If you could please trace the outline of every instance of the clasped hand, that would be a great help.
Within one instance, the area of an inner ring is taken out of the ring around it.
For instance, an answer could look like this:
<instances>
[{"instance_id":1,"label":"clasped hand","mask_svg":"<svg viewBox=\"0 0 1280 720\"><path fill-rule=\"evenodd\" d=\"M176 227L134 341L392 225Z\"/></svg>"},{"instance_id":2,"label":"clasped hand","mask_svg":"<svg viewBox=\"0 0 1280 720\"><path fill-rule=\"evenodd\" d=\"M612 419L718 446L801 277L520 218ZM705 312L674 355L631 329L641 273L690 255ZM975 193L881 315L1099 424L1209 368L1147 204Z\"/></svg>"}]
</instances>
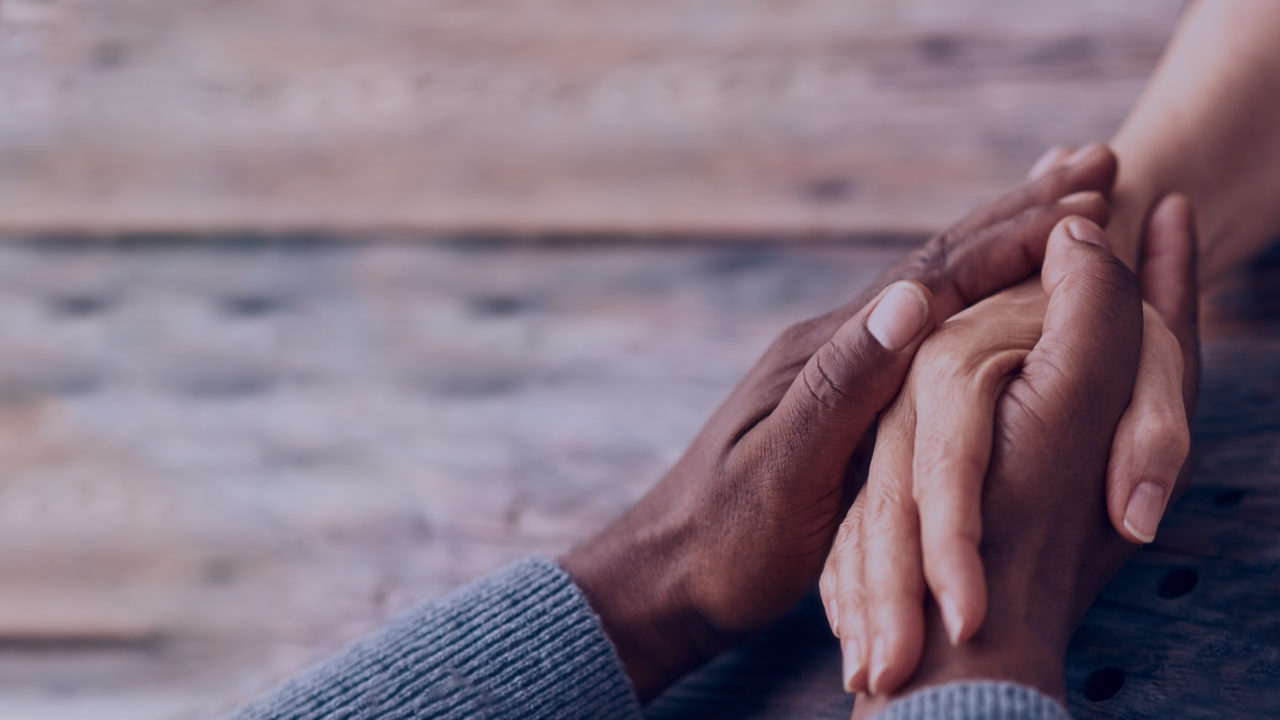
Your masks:
<instances>
[{"instance_id":1,"label":"clasped hand","mask_svg":"<svg viewBox=\"0 0 1280 720\"><path fill-rule=\"evenodd\" d=\"M789 328L772 344L663 479L622 517L560 559L600 617L641 699L650 699L681 675L784 614L821 578L830 623L845 647L847 688L891 692L910 679L965 674L935 654L940 596L954 641L987 647L983 628L1006 628L1000 638L1026 640L1028 618L1055 652L1068 621L1083 611L1130 546L1107 522L1101 479L1105 476L1115 525L1127 539L1147 540L1124 511L1136 488L1149 481L1161 488L1156 521L1185 460L1187 414L1182 376L1194 378L1194 281L1185 201L1166 200L1151 218L1142 290L1152 305L1145 318L1134 277L1107 249L1097 226L1105 224L1116 165L1110 150L1097 145L1055 162L1019 188L959 221L892 269L861 297L831 312ZM863 489L860 457L879 421L868 485ZM1061 573L1044 578L1035 565L1047 555ZM1049 599L1044 601L1044 583L1065 585ZM1035 602L1044 613L1013 612Z\"/></svg>"}]
</instances>

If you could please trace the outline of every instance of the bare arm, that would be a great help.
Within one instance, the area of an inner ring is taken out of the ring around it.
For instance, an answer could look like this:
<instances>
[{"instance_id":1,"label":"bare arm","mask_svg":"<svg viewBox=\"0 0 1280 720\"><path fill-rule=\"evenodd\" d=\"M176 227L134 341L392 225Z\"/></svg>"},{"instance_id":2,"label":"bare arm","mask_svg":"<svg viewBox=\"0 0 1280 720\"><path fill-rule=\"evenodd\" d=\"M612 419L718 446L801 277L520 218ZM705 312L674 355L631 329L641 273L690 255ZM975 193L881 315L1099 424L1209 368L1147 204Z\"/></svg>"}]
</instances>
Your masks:
<instances>
[{"instance_id":1,"label":"bare arm","mask_svg":"<svg viewBox=\"0 0 1280 720\"><path fill-rule=\"evenodd\" d=\"M1273 0L1217 0L1195 3L1188 9L1153 78L1112 143L1121 161L1110 238L1118 255L1132 265L1137 258L1142 226L1154 200L1172 191L1186 194L1196 210L1200 241L1200 278L1205 285L1261 250L1280 230L1280 41L1280 3Z\"/></svg>"}]
</instances>

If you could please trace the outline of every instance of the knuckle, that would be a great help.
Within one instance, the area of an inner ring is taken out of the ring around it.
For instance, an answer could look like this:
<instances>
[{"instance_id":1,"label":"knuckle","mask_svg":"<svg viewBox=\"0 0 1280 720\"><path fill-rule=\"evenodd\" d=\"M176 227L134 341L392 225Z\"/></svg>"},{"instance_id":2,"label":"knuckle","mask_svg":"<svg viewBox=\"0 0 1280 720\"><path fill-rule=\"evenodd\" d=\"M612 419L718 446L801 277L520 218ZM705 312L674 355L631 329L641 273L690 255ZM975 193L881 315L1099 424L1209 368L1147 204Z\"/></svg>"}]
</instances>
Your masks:
<instances>
[{"instance_id":1,"label":"knuckle","mask_svg":"<svg viewBox=\"0 0 1280 720\"><path fill-rule=\"evenodd\" d=\"M953 229L947 229L932 238L924 245L911 252L893 273L895 279L917 280L927 284L944 274L948 265L950 255L961 239Z\"/></svg>"},{"instance_id":2,"label":"knuckle","mask_svg":"<svg viewBox=\"0 0 1280 720\"><path fill-rule=\"evenodd\" d=\"M856 505L838 528L837 535L829 555L829 562L837 562L840 556L848 554L857 554L861 549L862 511L855 512Z\"/></svg>"},{"instance_id":3,"label":"knuckle","mask_svg":"<svg viewBox=\"0 0 1280 720\"><path fill-rule=\"evenodd\" d=\"M878 538L897 538L907 535L915 535L920 531L913 522L914 516L907 513L903 507L900 505L882 512L868 515L863 525L863 535L866 540L862 544L865 549L871 547L870 539Z\"/></svg>"},{"instance_id":4,"label":"knuckle","mask_svg":"<svg viewBox=\"0 0 1280 720\"><path fill-rule=\"evenodd\" d=\"M821 407L832 412L838 412L856 403L857 399L854 389L857 383L858 368L862 365L855 353L833 340L826 343L803 368L801 376L804 389L812 401Z\"/></svg>"},{"instance_id":5,"label":"knuckle","mask_svg":"<svg viewBox=\"0 0 1280 720\"><path fill-rule=\"evenodd\" d=\"M1172 469L1175 473L1182 466L1189 454L1191 441L1189 429L1185 416L1170 412L1153 412L1145 414L1136 421L1133 432L1133 442L1135 451L1152 464Z\"/></svg>"},{"instance_id":6,"label":"knuckle","mask_svg":"<svg viewBox=\"0 0 1280 720\"><path fill-rule=\"evenodd\" d=\"M828 567L823 572L819 580L819 589L820 595L824 602L824 605L831 600L837 597L838 577L828 563Z\"/></svg>"},{"instance_id":7,"label":"knuckle","mask_svg":"<svg viewBox=\"0 0 1280 720\"><path fill-rule=\"evenodd\" d=\"M861 525L861 512L856 504L855 504L838 527L834 547L840 547L852 541L857 538Z\"/></svg>"},{"instance_id":8,"label":"knuckle","mask_svg":"<svg viewBox=\"0 0 1280 720\"><path fill-rule=\"evenodd\" d=\"M941 490L959 485L966 485L975 478L981 478L986 474L987 464L985 458L980 458L964 448L945 447L918 453L915 459L913 475L912 496L917 505L926 505L937 499L945 506L947 496Z\"/></svg>"},{"instance_id":9,"label":"knuckle","mask_svg":"<svg viewBox=\"0 0 1280 720\"><path fill-rule=\"evenodd\" d=\"M962 318L958 321L949 320L926 339L919 349L913 362L912 373L928 380L928 386L936 391L941 388L953 389L967 385L972 380L975 370L975 360L981 359L983 347L979 344L986 336L981 333L982 328L976 328Z\"/></svg>"},{"instance_id":10,"label":"knuckle","mask_svg":"<svg viewBox=\"0 0 1280 720\"><path fill-rule=\"evenodd\" d=\"M903 511L903 507L910 496L910 489L905 487L905 482L896 478L888 479L882 478L864 490L867 500L860 523L871 532L887 523L893 522Z\"/></svg>"}]
</instances>

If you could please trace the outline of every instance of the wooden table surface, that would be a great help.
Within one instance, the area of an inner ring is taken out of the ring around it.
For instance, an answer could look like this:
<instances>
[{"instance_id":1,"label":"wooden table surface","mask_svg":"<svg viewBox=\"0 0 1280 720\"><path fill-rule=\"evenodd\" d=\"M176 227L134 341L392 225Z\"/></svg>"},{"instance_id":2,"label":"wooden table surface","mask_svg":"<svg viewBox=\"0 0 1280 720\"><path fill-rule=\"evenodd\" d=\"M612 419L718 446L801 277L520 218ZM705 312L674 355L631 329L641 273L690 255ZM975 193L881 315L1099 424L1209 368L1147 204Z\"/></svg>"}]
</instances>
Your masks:
<instances>
[{"instance_id":1,"label":"wooden table surface","mask_svg":"<svg viewBox=\"0 0 1280 720\"><path fill-rule=\"evenodd\" d=\"M339 229L408 228L432 231L739 234L933 231L1017 177L1050 145L1109 138L1145 83L1185 0L697 0L359 0L3 0L0 4L0 227L87 230L249 228Z\"/></svg>"},{"instance_id":2,"label":"wooden table surface","mask_svg":"<svg viewBox=\"0 0 1280 720\"><path fill-rule=\"evenodd\" d=\"M632 502L677 456L718 401L777 330L850 295L902 250L897 245L532 245L292 240L242 237L215 239L22 240L0 247L0 560L0 718L181 718L210 716L335 649L399 609L531 552L557 553ZM1155 544L1139 553L1094 609L1072 647L1069 675L1072 708L1083 716L1164 717L1265 717L1279 705L1280 522L1280 257L1279 252L1229 282L1209 307L1195 486L1171 512ZM843 717L850 703L837 689L837 650L812 602L768 635L678 686L649 711L653 717Z\"/></svg>"},{"instance_id":3,"label":"wooden table surface","mask_svg":"<svg viewBox=\"0 0 1280 720\"><path fill-rule=\"evenodd\" d=\"M531 552L557 553L629 504L672 463L716 404L778 329L847 298L911 242L1018 179L1045 146L1109 137L1141 89L1184 1L912 0L683 1L317 0L0 0L0 304L0 720L155 720L214 716L371 628L392 613ZM1195 485L1089 615L1070 652L1071 708L1084 717L1272 717L1280 704L1280 520L1280 255L1274 254L1229 281L1209 305ZM649 709L653 717L846 717L850 701L837 689L837 651L812 601L769 633L683 682Z\"/></svg>"}]
</instances>

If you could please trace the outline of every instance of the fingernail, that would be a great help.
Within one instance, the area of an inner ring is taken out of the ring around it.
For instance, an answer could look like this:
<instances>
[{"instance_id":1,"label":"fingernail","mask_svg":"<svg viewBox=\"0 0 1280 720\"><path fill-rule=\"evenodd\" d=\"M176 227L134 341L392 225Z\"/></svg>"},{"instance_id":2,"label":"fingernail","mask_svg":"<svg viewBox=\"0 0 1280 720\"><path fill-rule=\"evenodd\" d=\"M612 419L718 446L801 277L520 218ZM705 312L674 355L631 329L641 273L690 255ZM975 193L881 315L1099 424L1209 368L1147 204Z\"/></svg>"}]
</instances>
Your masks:
<instances>
[{"instance_id":1,"label":"fingernail","mask_svg":"<svg viewBox=\"0 0 1280 720\"><path fill-rule=\"evenodd\" d=\"M1066 205L1083 205L1096 202L1102 198L1100 193L1093 191L1080 191L1065 196L1059 199L1058 203Z\"/></svg>"},{"instance_id":2,"label":"fingernail","mask_svg":"<svg viewBox=\"0 0 1280 720\"><path fill-rule=\"evenodd\" d=\"M839 625L839 619L838 608L835 599L832 599L828 604L828 615L830 618L830 625L832 633L837 637L839 637L838 627Z\"/></svg>"},{"instance_id":3,"label":"fingernail","mask_svg":"<svg viewBox=\"0 0 1280 720\"><path fill-rule=\"evenodd\" d=\"M851 693L855 692L853 686L854 679L862 671L862 654L861 649L855 639L851 638L844 642L842 646L843 664L843 686L846 692Z\"/></svg>"},{"instance_id":4,"label":"fingernail","mask_svg":"<svg viewBox=\"0 0 1280 720\"><path fill-rule=\"evenodd\" d=\"M876 694L881 684L883 675L887 671L886 644L884 636L877 636L873 645L871 657L871 672L868 687L870 694Z\"/></svg>"},{"instance_id":5,"label":"fingernail","mask_svg":"<svg viewBox=\"0 0 1280 720\"><path fill-rule=\"evenodd\" d=\"M1066 221L1066 229L1068 234L1074 239L1078 241L1096 245L1106 247L1101 230L1094 223L1082 218L1071 218Z\"/></svg>"},{"instance_id":6,"label":"fingernail","mask_svg":"<svg viewBox=\"0 0 1280 720\"><path fill-rule=\"evenodd\" d=\"M866 324L868 330L882 346L891 351L897 352L906 347L920 332L926 324L929 314L928 302L917 286L907 281L899 281L893 285L877 304L868 318Z\"/></svg>"},{"instance_id":7,"label":"fingernail","mask_svg":"<svg viewBox=\"0 0 1280 720\"><path fill-rule=\"evenodd\" d=\"M1163 487L1153 482L1143 482L1137 486L1131 495L1126 508L1124 519L1124 525L1127 530L1144 543L1149 543L1153 541L1164 510L1166 496Z\"/></svg>"},{"instance_id":8,"label":"fingernail","mask_svg":"<svg viewBox=\"0 0 1280 720\"><path fill-rule=\"evenodd\" d=\"M953 646L958 646L963 629L963 618L953 596L948 593L943 593L938 600L950 641Z\"/></svg>"},{"instance_id":9,"label":"fingernail","mask_svg":"<svg viewBox=\"0 0 1280 720\"><path fill-rule=\"evenodd\" d=\"M1070 165L1075 165L1080 163L1101 151L1103 146L1096 143L1080 148L1065 160L1065 164Z\"/></svg>"}]
</instances>

